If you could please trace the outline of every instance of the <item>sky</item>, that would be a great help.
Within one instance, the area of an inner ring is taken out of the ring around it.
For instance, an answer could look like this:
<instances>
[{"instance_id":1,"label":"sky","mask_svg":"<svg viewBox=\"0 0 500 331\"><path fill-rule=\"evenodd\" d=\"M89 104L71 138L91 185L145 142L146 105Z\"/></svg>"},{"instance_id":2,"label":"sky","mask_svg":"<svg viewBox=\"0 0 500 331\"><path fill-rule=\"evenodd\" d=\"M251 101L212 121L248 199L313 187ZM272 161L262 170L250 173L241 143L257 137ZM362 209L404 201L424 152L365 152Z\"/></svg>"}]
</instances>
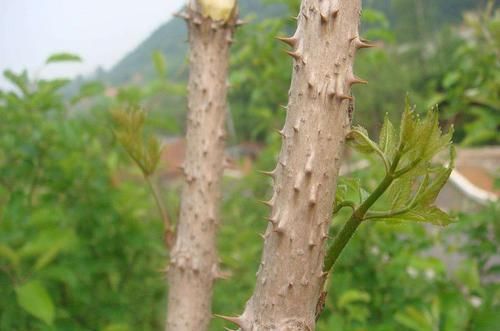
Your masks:
<instances>
[{"instance_id":1,"label":"sky","mask_svg":"<svg viewBox=\"0 0 500 331\"><path fill-rule=\"evenodd\" d=\"M185 0L18 0L0 0L0 87L7 87L3 72L7 68L17 72L26 69L31 73L40 77L61 76L70 78L80 74L88 74L94 72L97 67L110 68L166 21L182 6ZM45 67L43 65L47 57L54 52L68 52L80 55L83 59L83 63L73 64L55 64Z\"/></svg>"}]
</instances>

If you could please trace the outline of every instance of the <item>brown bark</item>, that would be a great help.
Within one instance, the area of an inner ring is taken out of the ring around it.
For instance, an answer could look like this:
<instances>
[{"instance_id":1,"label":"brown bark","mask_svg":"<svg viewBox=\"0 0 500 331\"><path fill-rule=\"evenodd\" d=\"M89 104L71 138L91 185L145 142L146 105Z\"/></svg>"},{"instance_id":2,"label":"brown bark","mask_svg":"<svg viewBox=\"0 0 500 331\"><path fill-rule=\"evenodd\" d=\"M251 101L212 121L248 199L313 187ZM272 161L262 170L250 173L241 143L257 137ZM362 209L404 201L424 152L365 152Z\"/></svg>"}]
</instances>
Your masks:
<instances>
[{"instance_id":1,"label":"brown bark","mask_svg":"<svg viewBox=\"0 0 500 331\"><path fill-rule=\"evenodd\" d=\"M207 330L211 317L211 305L213 284L218 275L218 264L216 248L216 235L219 205L221 193L221 180L223 171L227 84L227 77L229 57L229 49L236 22L235 10L228 21L215 21L197 11L196 4L191 4L182 15L186 20L189 30L190 56L190 71L188 89L187 147L184 166L185 182L183 189L176 241L171 253L168 275L169 289L167 322L166 329L170 331L200 331Z\"/></svg>"},{"instance_id":2,"label":"brown bark","mask_svg":"<svg viewBox=\"0 0 500 331\"><path fill-rule=\"evenodd\" d=\"M281 133L283 141L277 166L269 175L274 178L274 194L267 203L271 208L268 227L265 234L264 250L254 293L241 316L231 320L239 325L243 331L286 330L314 330L316 313L327 274L323 272L326 239L331 219L335 188L346 134L350 127L351 84L364 82L353 75L353 61L357 49L369 46L359 38L358 29L362 0L302 0L297 31L293 37L280 39L294 48L289 54L293 57L293 72L285 125Z\"/></svg>"}]
</instances>

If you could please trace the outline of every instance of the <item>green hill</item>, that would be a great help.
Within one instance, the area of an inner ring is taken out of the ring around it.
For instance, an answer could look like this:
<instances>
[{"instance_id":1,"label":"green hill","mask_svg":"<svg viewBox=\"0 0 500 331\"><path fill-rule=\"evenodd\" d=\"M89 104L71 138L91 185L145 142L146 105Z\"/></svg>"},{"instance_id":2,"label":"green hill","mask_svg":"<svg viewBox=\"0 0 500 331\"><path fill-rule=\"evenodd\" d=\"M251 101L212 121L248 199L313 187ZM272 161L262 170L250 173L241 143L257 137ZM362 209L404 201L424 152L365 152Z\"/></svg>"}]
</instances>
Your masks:
<instances>
[{"instance_id":1,"label":"green hill","mask_svg":"<svg viewBox=\"0 0 500 331\"><path fill-rule=\"evenodd\" d=\"M120 85L130 81L135 75L140 74L146 78L153 75L153 68L151 62L151 55L155 50L159 50L164 53L167 61L168 70L171 77L181 76L186 72L185 60L187 48L187 30L185 22L181 19L174 17L154 31L151 35L121 60L103 76L104 80L113 85ZM285 11L284 6L271 4L265 4L258 0L244 0L240 2L240 16L244 18L248 17L254 20L251 16L254 13L261 13L259 19L281 15Z\"/></svg>"},{"instance_id":2,"label":"green hill","mask_svg":"<svg viewBox=\"0 0 500 331\"><path fill-rule=\"evenodd\" d=\"M156 50L163 52L167 60L168 71L171 78L182 78L186 77L187 68L185 59L187 47L187 31L185 22L178 18L172 18L156 30L146 39L107 72L101 73L98 78L112 85L122 85L133 80L134 76L138 75L147 80L154 72L151 62L151 54ZM416 2L412 0L363 0L364 8L375 8L381 10L388 18L399 39L404 40L411 40L417 37L417 28L423 24L425 29L429 32L438 30L444 23L459 22L464 10L486 4L486 0L421 0ZM244 18L250 18L251 22L271 17L281 17L286 15L286 6L277 4L270 4L270 0L240 0L240 16ZM423 8L419 17L415 13L417 3ZM258 19L253 13L259 13Z\"/></svg>"}]
</instances>

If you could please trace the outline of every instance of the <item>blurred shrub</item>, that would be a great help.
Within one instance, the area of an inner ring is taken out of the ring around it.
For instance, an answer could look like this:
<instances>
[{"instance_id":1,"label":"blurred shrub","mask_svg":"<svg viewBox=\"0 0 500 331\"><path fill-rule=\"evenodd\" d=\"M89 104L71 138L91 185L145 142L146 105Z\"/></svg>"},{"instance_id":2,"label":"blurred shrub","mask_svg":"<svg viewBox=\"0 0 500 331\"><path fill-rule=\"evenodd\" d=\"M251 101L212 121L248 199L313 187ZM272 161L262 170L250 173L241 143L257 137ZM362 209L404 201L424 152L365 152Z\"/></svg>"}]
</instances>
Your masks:
<instances>
[{"instance_id":1,"label":"blurred shrub","mask_svg":"<svg viewBox=\"0 0 500 331\"><path fill-rule=\"evenodd\" d=\"M15 86L13 90L0 92L0 326L0 330L155 330L162 328L163 303L165 294L162 270L166 263L162 242L162 225L159 219L151 216L148 210L154 210L147 192L141 188L124 181L117 166L118 154L114 151L112 137L104 112L100 108L89 112L69 112L65 101L58 92L67 82L63 80L46 80L30 81L26 73L18 74L9 71L4 74Z\"/></svg>"}]
</instances>

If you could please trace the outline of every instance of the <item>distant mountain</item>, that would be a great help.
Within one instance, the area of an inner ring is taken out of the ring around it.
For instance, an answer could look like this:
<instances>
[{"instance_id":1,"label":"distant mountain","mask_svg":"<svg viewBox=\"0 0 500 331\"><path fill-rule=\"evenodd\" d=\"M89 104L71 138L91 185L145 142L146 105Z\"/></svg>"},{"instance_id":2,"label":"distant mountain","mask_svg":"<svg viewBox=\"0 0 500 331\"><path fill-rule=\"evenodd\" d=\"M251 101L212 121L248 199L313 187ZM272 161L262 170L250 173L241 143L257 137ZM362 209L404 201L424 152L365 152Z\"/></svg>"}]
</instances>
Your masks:
<instances>
[{"instance_id":1,"label":"distant mountain","mask_svg":"<svg viewBox=\"0 0 500 331\"><path fill-rule=\"evenodd\" d=\"M175 77L181 75L183 76L186 71L185 61L187 48L187 30L185 22L181 19L177 18L172 18L155 31L144 41L128 54L105 74L100 77L112 85L120 85L134 80L137 75L141 75L143 79L146 79L154 74L151 57L152 53L157 50L161 51L165 55L167 62L167 68L169 75ZM270 4L265 4L258 0L239 0L240 12L240 16L244 18L252 13L259 13L259 20L265 18L278 16L285 11L285 7L280 5Z\"/></svg>"},{"instance_id":2,"label":"distant mountain","mask_svg":"<svg viewBox=\"0 0 500 331\"><path fill-rule=\"evenodd\" d=\"M154 74L151 57L154 51L159 50L164 53L167 61L167 70L171 78L185 78L187 74L186 58L187 44L187 30L185 22L178 18L172 18L156 30L145 40L108 71L99 73L95 78L100 79L111 85L121 85L129 82L146 80ZM384 12L400 37L405 40L411 39L417 22L412 22L416 17L413 8L418 3L426 9L425 22L427 29L436 30L444 23L460 21L463 10L484 6L487 0L421 0L417 2L410 0L363 0L363 5L367 8L375 8ZM286 15L286 7L282 5L265 3L269 0L239 0L240 16L244 18L253 13L258 13L251 22L271 17L281 17Z\"/></svg>"}]
</instances>

